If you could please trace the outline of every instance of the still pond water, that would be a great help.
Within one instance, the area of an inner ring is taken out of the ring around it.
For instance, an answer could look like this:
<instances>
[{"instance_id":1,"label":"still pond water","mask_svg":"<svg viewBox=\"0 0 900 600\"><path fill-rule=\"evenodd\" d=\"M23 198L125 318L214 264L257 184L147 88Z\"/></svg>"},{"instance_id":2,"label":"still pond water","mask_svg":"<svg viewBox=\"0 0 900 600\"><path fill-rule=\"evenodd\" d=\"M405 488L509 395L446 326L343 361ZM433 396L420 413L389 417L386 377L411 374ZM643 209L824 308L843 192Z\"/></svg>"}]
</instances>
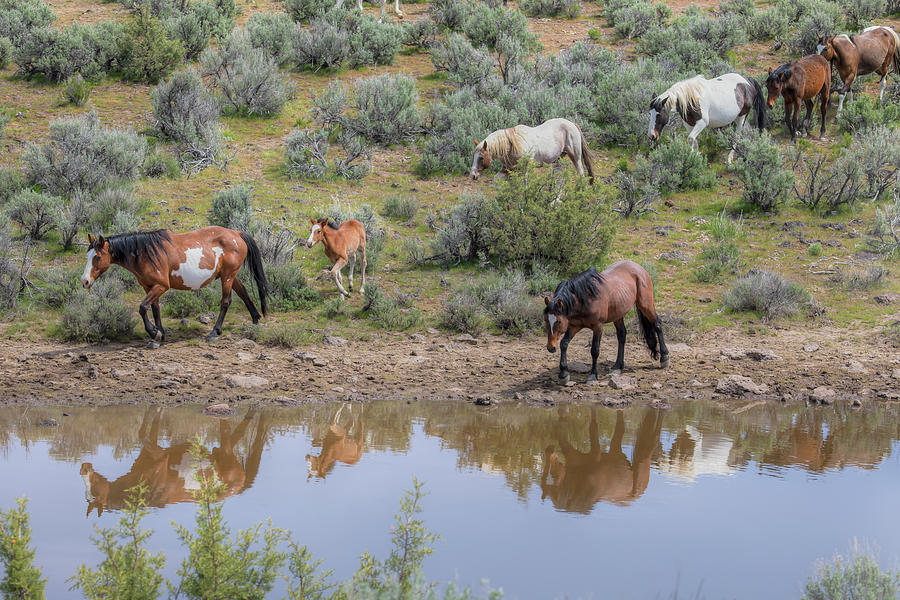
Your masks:
<instances>
[{"instance_id":1,"label":"still pond water","mask_svg":"<svg viewBox=\"0 0 900 600\"><path fill-rule=\"evenodd\" d=\"M343 579L353 572L363 549L384 557L388 551L392 516L415 475L426 483L425 520L443 538L425 565L428 579L469 583L478 588L485 577L510 598L672 598L674 591L687 598L798 598L816 560L846 551L854 538L878 548L883 567L895 568L900 560L900 407L850 408L760 405L737 413L713 404L685 403L664 411L647 408L616 410L583 406L551 409L507 406L483 408L457 403L387 403L322 405L243 412L226 420L199 415L197 407L153 408L131 406L69 409L70 417L57 408L0 409L0 507L10 507L17 496L28 496L39 563L49 577L48 598L74 597L66 581L80 563L96 564L99 555L88 540L95 526L113 526L126 489L142 478L150 484L153 509L145 524L156 531L150 546L166 550L170 577L183 556L170 523L192 524L193 464L187 442L199 435L208 451L204 466L214 468L229 488L224 513L234 531L270 516L274 524L288 529ZM38 427L47 416L59 420L60 427Z\"/></svg>"}]
</instances>

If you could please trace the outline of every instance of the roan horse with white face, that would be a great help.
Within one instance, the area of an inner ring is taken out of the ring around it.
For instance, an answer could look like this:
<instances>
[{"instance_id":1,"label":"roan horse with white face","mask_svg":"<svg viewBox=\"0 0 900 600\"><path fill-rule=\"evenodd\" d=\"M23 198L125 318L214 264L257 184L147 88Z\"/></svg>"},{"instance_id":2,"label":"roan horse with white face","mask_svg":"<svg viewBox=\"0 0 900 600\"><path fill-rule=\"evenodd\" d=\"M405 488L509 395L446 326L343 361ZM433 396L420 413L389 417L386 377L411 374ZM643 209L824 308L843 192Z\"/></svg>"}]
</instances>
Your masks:
<instances>
[{"instance_id":1,"label":"roan horse with white face","mask_svg":"<svg viewBox=\"0 0 900 600\"><path fill-rule=\"evenodd\" d=\"M146 294L139 311L150 340L149 347L157 349L166 336L160 318L159 298L170 288L181 290L199 290L216 279L221 279L222 295L218 319L207 339L213 341L221 334L223 321L231 301L232 289L242 299L250 313L253 323L257 323L261 316L237 275L245 260L257 285L263 317L267 314L266 281L259 249L251 235L219 227L208 227L181 234L174 234L167 230L126 233L105 238L88 236L89 244L85 269L81 279L83 287L87 289L114 263L135 275ZM152 310L154 321L152 325L147 315L148 308Z\"/></svg>"},{"instance_id":2,"label":"roan horse with white face","mask_svg":"<svg viewBox=\"0 0 900 600\"><path fill-rule=\"evenodd\" d=\"M560 118L553 118L536 127L520 125L511 128L494 131L481 142L475 141L476 148L470 175L474 180L496 160L500 161L504 172L508 172L515 167L519 159L526 156L540 163L555 163L563 156L569 157L580 175L584 175L586 169L592 184L594 180L593 162L594 158L579 127L570 121Z\"/></svg>"},{"instance_id":3,"label":"roan horse with white face","mask_svg":"<svg viewBox=\"0 0 900 600\"><path fill-rule=\"evenodd\" d=\"M694 150L698 151L697 137L706 128L721 128L736 122L736 132L740 132L750 111L754 111L759 130L764 129L765 113L765 103L760 85L753 79L748 80L737 73L731 73L709 80L700 75L678 82L652 100L650 105L648 134L651 140L657 141L674 112L678 113L689 132L688 138ZM734 151L733 147L728 157L729 164L733 161Z\"/></svg>"}]
</instances>

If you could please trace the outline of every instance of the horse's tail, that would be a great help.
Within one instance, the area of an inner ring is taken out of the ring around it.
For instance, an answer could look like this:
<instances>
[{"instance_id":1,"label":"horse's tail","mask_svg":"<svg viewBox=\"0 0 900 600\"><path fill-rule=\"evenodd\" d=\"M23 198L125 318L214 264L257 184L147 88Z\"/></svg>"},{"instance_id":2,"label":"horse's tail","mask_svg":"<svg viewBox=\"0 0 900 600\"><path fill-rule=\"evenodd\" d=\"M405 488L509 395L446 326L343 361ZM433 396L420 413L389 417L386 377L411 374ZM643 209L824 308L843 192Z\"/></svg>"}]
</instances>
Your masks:
<instances>
[{"instance_id":1,"label":"horse's tail","mask_svg":"<svg viewBox=\"0 0 900 600\"><path fill-rule=\"evenodd\" d=\"M244 231L239 234L247 246L247 255L245 261L255 281L259 296L261 309L263 316L267 316L267 282L264 270L260 251L253 237Z\"/></svg>"},{"instance_id":2,"label":"horse's tail","mask_svg":"<svg viewBox=\"0 0 900 600\"><path fill-rule=\"evenodd\" d=\"M754 89L755 94L752 105L757 122L758 131L762 132L765 127L765 116L766 106L763 96L763 92L759 83L756 78L750 77L750 81Z\"/></svg>"},{"instance_id":3,"label":"horse's tail","mask_svg":"<svg viewBox=\"0 0 900 600\"><path fill-rule=\"evenodd\" d=\"M900 75L900 34L891 27L885 27L894 39L893 67L895 74Z\"/></svg>"},{"instance_id":4,"label":"horse's tail","mask_svg":"<svg viewBox=\"0 0 900 600\"><path fill-rule=\"evenodd\" d=\"M657 337L655 329L655 324L649 320L638 306L636 310L642 335L650 351L651 356L653 360L659 359L659 353L657 347Z\"/></svg>"},{"instance_id":5,"label":"horse's tail","mask_svg":"<svg viewBox=\"0 0 900 600\"><path fill-rule=\"evenodd\" d=\"M590 183L593 184L595 179L594 166L595 157L592 151L588 146L584 134L579 130L581 138L581 148L582 160L586 168L589 175Z\"/></svg>"}]
</instances>

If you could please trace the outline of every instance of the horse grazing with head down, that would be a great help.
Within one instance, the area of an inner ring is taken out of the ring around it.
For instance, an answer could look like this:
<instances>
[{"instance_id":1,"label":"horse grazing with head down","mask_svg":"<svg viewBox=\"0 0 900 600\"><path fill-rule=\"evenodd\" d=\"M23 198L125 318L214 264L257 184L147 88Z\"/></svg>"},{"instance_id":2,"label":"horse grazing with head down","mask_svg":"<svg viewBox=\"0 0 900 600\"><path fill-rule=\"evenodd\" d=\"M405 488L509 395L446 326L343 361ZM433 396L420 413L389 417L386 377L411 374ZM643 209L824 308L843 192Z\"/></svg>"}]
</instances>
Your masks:
<instances>
[{"instance_id":1,"label":"horse grazing with head down","mask_svg":"<svg viewBox=\"0 0 900 600\"><path fill-rule=\"evenodd\" d=\"M555 163L563 156L568 156L580 175L584 175L586 169L592 184L594 180L594 158L579 127L570 121L560 118L553 118L536 127L520 125L511 128L494 131L482 141L475 140L475 153L470 174L473 180L477 179L483 171L491 166L494 159L501 163L504 173L512 170L520 159L527 156L540 163L550 164Z\"/></svg>"},{"instance_id":2,"label":"horse grazing with head down","mask_svg":"<svg viewBox=\"0 0 900 600\"><path fill-rule=\"evenodd\" d=\"M354 271L357 258L356 253L360 252L362 279L360 293L365 294L365 286L367 262L366 257L366 234L365 227L360 221L352 219L344 221L337 227L326 217L318 220L310 219L312 226L306 245L309 249L319 242L323 243L324 250L326 255L332 263L331 273L340 292L344 296L348 297L351 295L343 288L341 271L345 265L350 264L349 277L349 289L353 292L353 285Z\"/></svg>"},{"instance_id":3,"label":"horse grazing with head down","mask_svg":"<svg viewBox=\"0 0 900 600\"><path fill-rule=\"evenodd\" d=\"M843 85L839 92L839 102L837 114L841 113L845 96L852 93L851 87L857 76L873 73L880 75L880 90L879 97L882 103L887 83L886 77L892 67L896 74L900 74L900 35L890 27L882 26L873 26L856 35L819 36L817 50L824 58L836 66Z\"/></svg>"},{"instance_id":4,"label":"horse grazing with head down","mask_svg":"<svg viewBox=\"0 0 900 600\"><path fill-rule=\"evenodd\" d=\"M694 150L698 150L697 136L706 128L721 128L736 122L736 133L740 132L749 113L753 109L759 130L764 129L765 109L762 91L755 79L747 79L735 72L709 80L699 75L676 83L651 101L648 135L652 141L658 140L664 128L674 113L678 113L689 132L688 137ZM729 164L733 161L734 151L733 147L728 157Z\"/></svg>"},{"instance_id":5,"label":"horse grazing with head down","mask_svg":"<svg viewBox=\"0 0 900 600\"><path fill-rule=\"evenodd\" d=\"M150 339L149 347L156 349L165 338L160 316L159 299L168 289L197 290L220 278L222 293L219 316L207 339L213 342L221 333L224 319L231 302L232 289L244 301L254 323L267 314L267 285L259 249L250 234L214 226L176 235L165 229L114 235L107 238L88 236L87 262L81 280L86 290L113 264L119 265L135 275L147 294L138 309ZM260 314L237 275L245 261L255 281L262 310ZM147 318L148 309L152 310L154 324Z\"/></svg>"},{"instance_id":6,"label":"horse grazing with head down","mask_svg":"<svg viewBox=\"0 0 900 600\"><path fill-rule=\"evenodd\" d=\"M618 343L618 352L612 371L621 371L624 367L624 351L626 335L624 316L636 305L638 318L644 339L654 360L659 358L661 369L669 365L669 353L664 340L659 318L655 312L652 281L648 272L641 266L631 261L625 260L614 263L600 274L593 267L570 279L560 282L551 298L545 298L544 322L547 334L547 350L552 353L559 347L561 353L559 379L566 382L569 377L567 362L567 348L572 337L583 329L588 328L593 331L591 346L592 367L587 381L597 380L597 363L603 323L614 322Z\"/></svg>"},{"instance_id":7,"label":"horse grazing with head down","mask_svg":"<svg viewBox=\"0 0 900 600\"><path fill-rule=\"evenodd\" d=\"M830 90L831 74L830 63L822 56L817 54L807 56L798 61L792 61L780 66L774 71L769 69L766 81L768 107L772 109L779 95L783 96L785 104L785 124L791 135L792 143L796 140L800 107L801 102L805 103L807 111L802 127L804 135L808 129L815 97L820 96L821 113L820 140L824 140L825 128L825 121Z\"/></svg>"}]
</instances>

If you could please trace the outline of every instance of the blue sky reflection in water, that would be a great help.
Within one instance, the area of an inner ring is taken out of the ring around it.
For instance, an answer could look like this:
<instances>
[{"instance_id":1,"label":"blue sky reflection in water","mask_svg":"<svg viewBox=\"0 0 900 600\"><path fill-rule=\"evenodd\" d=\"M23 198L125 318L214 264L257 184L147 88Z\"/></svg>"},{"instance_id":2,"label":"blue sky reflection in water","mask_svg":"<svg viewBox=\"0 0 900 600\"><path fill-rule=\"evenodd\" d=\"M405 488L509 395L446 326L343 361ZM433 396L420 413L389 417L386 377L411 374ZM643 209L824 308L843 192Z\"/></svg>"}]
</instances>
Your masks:
<instances>
[{"instance_id":1,"label":"blue sky reflection in water","mask_svg":"<svg viewBox=\"0 0 900 600\"><path fill-rule=\"evenodd\" d=\"M140 407L75 408L67 418L59 408L0 409L0 506L9 507L17 495L29 496L39 560L49 578L48 598L75 597L65 581L82 562L95 563L99 556L88 541L94 525L111 526L118 516L119 492L135 477L151 481L156 506L145 523L156 530L151 548L166 550L170 577L183 556L169 522L191 523L195 506L189 503L190 469L182 445L199 433L210 452L202 467L215 469L230 483L225 512L233 531L270 517L275 525L289 529L342 578L351 574L363 549L384 557L388 549L392 516L414 475L426 482L425 520L442 538L425 568L429 578L477 584L486 576L512 598L669 598L679 582L680 597L693 597L701 585L704 598L798 598L816 559L847 550L854 537L879 548L882 565L894 568L900 564L900 525L895 515L900 497L900 410L885 405L856 411L845 407L758 406L737 414L716 404L687 403L666 411L647 409L493 407L487 410L456 403L411 404L386 402L363 405L321 405L260 411L223 420L200 415L195 407L157 409ZM49 415L61 422L59 429L36 426Z\"/></svg>"}]
</instances>

